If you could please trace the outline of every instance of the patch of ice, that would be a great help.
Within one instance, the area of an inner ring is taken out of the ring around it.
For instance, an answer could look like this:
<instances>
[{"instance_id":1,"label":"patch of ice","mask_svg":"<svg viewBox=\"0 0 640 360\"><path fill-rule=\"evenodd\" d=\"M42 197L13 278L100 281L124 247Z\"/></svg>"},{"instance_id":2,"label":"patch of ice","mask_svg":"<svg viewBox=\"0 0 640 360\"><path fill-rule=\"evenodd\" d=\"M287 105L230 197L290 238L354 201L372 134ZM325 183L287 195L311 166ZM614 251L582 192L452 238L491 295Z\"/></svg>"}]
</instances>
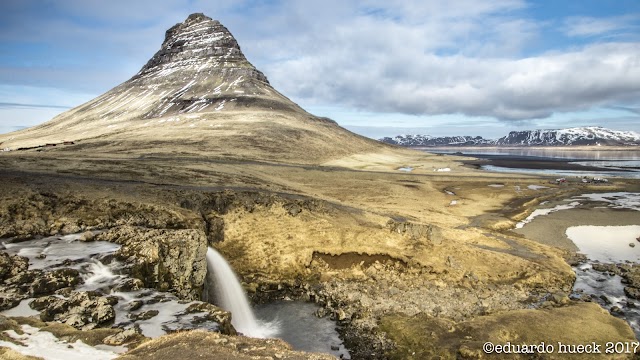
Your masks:
<instances>
[{"instance_id":1,"label":"patch of ice","mask_svg":"<svg viewBox=\"0 0 640 360\"><path fill-rule=\"evenodd\" d=\"M549 188L547 186L535 185L528 185L527 188L531 190L538 190L545 189Z\"/></svg>"},{"instance_id":2,"label":"patch of ice","mask_svg":"<svg viewBox=\"0 0 640 360\"><path fill-rule=\"evenodd\" d=\"M581 226L569 227L566 231L567 236L578 248L580 253L586 255L589 259L607 263L618 263L627 261L640 262L640 246L631 247L629 244L638 244L636 238L640 232L640 225L622 226L588 226Z\"/></svg>"},{"instance_id":3,"label":"patch of ice","mask_svg":"<svg viewBox=\"0 0 640 360\"><path fill-rule=\"evenodd\" d=\"M620 192L614 193L596 193L584 194L574 197L574 199L579 200L584 200L600 202L605 202L609 204L609 207L619 209L628 209L633 210L640 211L640 193Z\"/></svg>"},{"instance_id":4,"label":"patch of ice","mask_svg":"<svg viewBox=\"0 0 640 360\"><path fill-rule=\"evenodd\" d=\"M501 188L505 186L506 185L500 184L491 184L487 186L495 188Z\"/></svg>"},{"instance_id":5,"label":"patch of ice","mask_svg":"<svg viewBox=\"0 0 640 360\"><path fill-rule=\"evenodd\" d=\"M445 193L449 195L455 195L455 193L451 191L447 190L444 190Z\"/></svg>"},{"instance_id":6,"label":"patch of ice","mask_svg":"<svg viewBox=\"0 0 640 360\"><path fill-rule=\"evenodd\" d=\"M451 169L447 167L448 168L442 168L434 169L434 171L439 172L450 172L451 170Z\"/></svg>"},{"instance_id":7,"label":"patch of ice","mask_svg":"<svg viewBox=\"0 0 640 360\"><path fill-rule=\"evenodd\" d=\"M399 171L407 172L411 172L415 169L412 167L410 167L406 166L408 167L403 167L396 169Z\"/></svg>"},{"instance_id":8,"label":"patch of ice","mask_svg":"<svg viewBox=\"0 0 640 360\"><path fill-rule=\"evenodd\" d=\"M574 208L581 204L578 202L570 202L572 203L558 205L552 208L538 209L534 210L527 218L521 221L516 224L516 229L522 228L526 224L531 222L535 218L539 216L546 215L554 212L562 210L566 210Z\"/></svg>"},{"instance_id":9,"label":"patch of ice","mask_svg":"<svg viewBox=\"0 0 640 360\"><path fill-rule=\"evenodd\" d=\"M18 334L12 330L5 331L5 334L23 345L17 345L12 342L4 341L0 340L0 346L8 347L22 354L44 358L48 360L84 360L88 359L97 360L108 360L116 358L119 355L114 352L94 348L78 340L74 343L70 343L59 339L49 332L41 331L37 328L26 325L22 325L23 334Z\"/></svg>"}]
</instances>

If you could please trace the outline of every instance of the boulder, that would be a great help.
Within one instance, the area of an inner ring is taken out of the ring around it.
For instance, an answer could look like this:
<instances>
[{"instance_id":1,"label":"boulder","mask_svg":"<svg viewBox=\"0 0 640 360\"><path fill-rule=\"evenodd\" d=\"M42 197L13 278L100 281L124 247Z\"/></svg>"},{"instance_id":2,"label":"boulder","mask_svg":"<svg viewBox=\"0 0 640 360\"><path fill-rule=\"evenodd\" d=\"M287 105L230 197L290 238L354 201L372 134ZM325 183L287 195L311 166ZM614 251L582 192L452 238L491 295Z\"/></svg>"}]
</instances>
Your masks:
<instances>
[{"instance_id":1,"label":"boulder","mask_svg":"<svg viewBox=\"0 0 640 360\"><path fill-rule=\"evenodd\" d=\"M41 321L59 321L80 330L88 330L98 327L103 327L110 326L115 319L115 312L112 299L100 296L97 292L75 292L67 299L61 298L54 296L45 296L35 299L29 304L31 308L41 311Z\"/></svg>"},{"instance_id":2,"label":"boulder","mask_svg":"<svg viewBox=\"0 0 640 360\"><path fill-rule=\"evenodd\" d=\"M118 243L123 246L115 253L116 257L127 265L130 276L141 281L143 286L173 292L180 298L193 300L200 299L203 285L207 270L206 264L207 238L203 231L194 229L147 229L125 225L111 229L96 236L96 240L104 240ZM131 288L140 288L142 284L130 282Z\"/></svg>"},{"instance_id":3,"label":"boulder","mask_svg":"<svg viewBox=\"0 0 640 360\"><path fill-rule=\"evenodd\" d=\"M231 313L220 308L212 304L207 303L203 302L195 302L186 309L186 313L190 314L195 313L204 312L206 320L217 322L219 325L219 329L221 333L229 335L233 335L238 334L234 328L231 323Z\"/></svg>"},{"instance_id":4,"label":"boulder","mask_svg":"<svg viewBox=\"0 0 640 360\"><path fill-rule=\"evenodd\" d=\"M64 268L46 272L44 272L34 280L30 287L29 293L33 297L52 294L56 291L63 288L72 287L82 283L82 280L78 270L69 268Z\"/></svg>"},{"instance_id":5,"label":"boulder","mask_svg":"<svg viewBox=\"0 0 640 360\"><path fill-rule=\"evenodd\" d=\"M116 334L108 336L102 340L105 345L116 346L122 345L127 343L140 341L144 337L139 333L137 328L133 327L135 328L130 328L122 331Z\"/></svg>"},{"instance_id":6,"label":"boulder","mask_svg":"<svg viewBox=\"0 0 640 360\"><path fill-rule=\"evenodd\" d=\"M25 257L14 255L13 256L3 252L0 252L0 281L13 277L24 271L28 270L28 259Z\"/></svg>"}]
</instances>

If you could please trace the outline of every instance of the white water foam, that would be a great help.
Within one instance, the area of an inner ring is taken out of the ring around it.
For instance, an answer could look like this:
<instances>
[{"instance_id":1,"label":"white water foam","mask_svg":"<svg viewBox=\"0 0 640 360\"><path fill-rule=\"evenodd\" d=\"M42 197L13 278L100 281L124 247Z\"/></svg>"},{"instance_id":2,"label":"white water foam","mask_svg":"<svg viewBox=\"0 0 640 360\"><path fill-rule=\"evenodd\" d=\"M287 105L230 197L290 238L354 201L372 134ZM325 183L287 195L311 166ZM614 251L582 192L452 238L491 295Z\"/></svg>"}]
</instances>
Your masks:
<instances>
[{"instance_id":1,"label":"white water foam","mask_svg":"<svg viewBox=\"0 0 640 360\"><path fill-rule=\"evenodd\" d=\"M247 336L261 338L275 337L279 331L279 324L273 322L269 323L264 323L257 320L249 303L246 295L236 275L223 257L213 248L209 247L206 254L208 274L207 272L208 291L206 300L212 300L214 297L220 307L232 313L232 325L240 332ZM214 293L210 293L213 289Z\"/></svg>"},{"instance_id":2,"label":"white water foam","mask_svg":"<svg viewBox=\"0 0 640 360\"><path fill-rule=\"evenodd\" d=\"M114 274L112 268L108 265L106 265L99 261L94 259L89 259L87 264L83 270L87 272L82 272L82 276L84 283L76 289L78 290L96 290L102 287L106 287L111 288L126 278L126 276ZM120 264L114 263L117 267Z\"/></svg>"}]
</instances>

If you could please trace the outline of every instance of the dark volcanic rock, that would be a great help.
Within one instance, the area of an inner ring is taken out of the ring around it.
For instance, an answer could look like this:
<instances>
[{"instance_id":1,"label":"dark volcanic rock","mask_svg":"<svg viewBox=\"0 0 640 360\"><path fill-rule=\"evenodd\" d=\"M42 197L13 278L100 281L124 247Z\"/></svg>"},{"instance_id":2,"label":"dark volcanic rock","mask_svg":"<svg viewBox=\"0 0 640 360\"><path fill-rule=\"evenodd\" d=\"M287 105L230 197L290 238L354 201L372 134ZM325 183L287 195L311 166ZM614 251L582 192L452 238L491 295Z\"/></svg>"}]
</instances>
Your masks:
<instances>
[{"instance_id":1,"label":"dark volcanic rock","mask_svg":"<svg viewBox=\"0 0 640 360\"><path fill-rule=\"evenodd\" d=\"M228 312L212 304L201 302L196 302L188 307L185 312L189 314L203 312L207 315L203 316L207 320L214 321L218 323L220 328L219 329L221 333L229 335L233 335L238 334L234 328L231 323L231 313Z\"/></svg>"},{"instance_id":2,"label":"dark volcanic rock","mask_svg":"<svg viewBox=\"0 0 640 360\"><path fill-rule=\"evenodd\" d=\"M12 256L0 251L0 281L10 278L17 275L22 272L26 271L28 267L28 259L17 255Z\"/></svg>"},{"instance_id":3,"label":"dark volcanic rock","mask_svg":"<svg viewBox=\"0 0 640 360\"><path fill-rule=\"evenodd\" d=\"M60 289L74 286L83 282L77 269L63 268L55 270L49 272L45 272L32 283L30 289L30 294L33 296L38 296L51 294Z\"/></svg>"},{"instance_id":4,"label":"dark volcanic rock","mask_svg":"<svg viewBox=\"0 0 640 360\"><path fill-rule=\"evenodd\" d=\"M92 292L75 292L67 299L60 298L53 296L46 296L40 297L32 301L30 305L33 309L41 311L41 321L58 321L74 327L80 330L88 330L97 327L103 327L111 325L115 319L115 312L112 305L113 301L106 297L101 297L98 293Z\"/></svg>"},{"instance_id":5,"label":"dark volcanic rock","mask_svg":"<svg viewBox=\"0 0 640 360\"><path fill-rule=\"evenodd\" d=\"M129 318L133 320L133 321L146 320L150 319L158 315L160 311L156 310L147 310L149 311L144 311L140 313L134 314L129 314Z\"/></svg>"},{"instance_id":6,"label":"dark volcanic rock","mask_svg":"<svg viewBox=\"0 0 640 360\"><path fill-rule=\"evenodd\" d=\"M95 239L115 242L123 246L116 252L116 256L127 265L129 274L143 283L145 287L155 288L162 291L173 291L181 298L194 300L199 299L207 270L205 256L207 248L207 238L203 231L192 229L177 230L167 229L145 229L129 226L121 226L109 230L98 235ZM135 288L141 285L137 282L131 282L129 285Z\"/></svg>"}]
</instances>

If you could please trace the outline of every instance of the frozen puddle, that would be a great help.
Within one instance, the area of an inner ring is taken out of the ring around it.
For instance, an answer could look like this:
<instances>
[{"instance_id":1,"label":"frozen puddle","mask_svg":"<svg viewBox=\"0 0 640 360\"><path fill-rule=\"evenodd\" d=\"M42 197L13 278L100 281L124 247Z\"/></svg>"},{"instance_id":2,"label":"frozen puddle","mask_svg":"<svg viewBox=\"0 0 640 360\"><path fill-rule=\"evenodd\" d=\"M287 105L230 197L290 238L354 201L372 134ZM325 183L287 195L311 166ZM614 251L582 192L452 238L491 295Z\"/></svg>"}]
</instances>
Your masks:
<instances>
[{"instance_id":1,"label":"frozen puddle","mask_svg":"<svg viewBox=\"0 0 640 360\"><path fill-rule=\"evenodd\" d=\"M574 197L574 199L586 200L590 201L599 202L603 202L608 203L610 208L621 209L626 209L640 211L640 193L620 192L614 193L597 193L583 194L579 196Z\"/></svg>"},{"instance_id":2,"label":"frozen puddle","mask_svg":"<svg viewBox=\"0 0 640 360\"><path fill-rule=\"evenodd\" d=\"M516 224L516 228L519 229L528 223L529 223L534 219L539 216L547 215L557 211L571 209L581 204L578 202L570 202L572 203L558 205L552 208L538 209L534 210L527 218L521 221Z\"/></svg>"},{"instance_id":3,"label":"frozen puddle","mask_svg":"<svg viewBox=\"0 0 640 360\"><path fill-rule=\"evenodd\" d=\"M636 239L640 234L640 225L632 225L630 226L581 226L571 227L566 230L566 235L578 248L580 253L586 255L588 259L605 263L640 262L640 244ZM630 247L631 243L635 247Z\"/></svg>"},{"instance_id":4,"label":"frozen puddle","mask_svg":"<svg viewBox=\"0 0 640 360\"><path fill-rule=\"evenodd\" d=\"M620 192L614 193L593 193L578 195L564 201L571 201L570 203L558 205L552 208L538 209L534 210L527 218L521 221L516 224L516 229L522 228L526 224L530 222L536 217L549 214L558 211L571 209L576 207L585 202L602 202L607 203L609 208L618 209L622 209L640 211L640 193ZM528 188L533 190L532 186L537 186L531 184ZM544 188L539 186L538 185L537 189Z\"/></svg>"},{"instance_id":5,"label":"frozen puddle","mask_svg":"<svg viewBox=\"0 0 640 360\"><path fill-rule=\"evenodd\" d=\"M397 169L398 171L407 172L411 172L415 169L412 167L402 167Z\"/></svg>"}]
</instances>

